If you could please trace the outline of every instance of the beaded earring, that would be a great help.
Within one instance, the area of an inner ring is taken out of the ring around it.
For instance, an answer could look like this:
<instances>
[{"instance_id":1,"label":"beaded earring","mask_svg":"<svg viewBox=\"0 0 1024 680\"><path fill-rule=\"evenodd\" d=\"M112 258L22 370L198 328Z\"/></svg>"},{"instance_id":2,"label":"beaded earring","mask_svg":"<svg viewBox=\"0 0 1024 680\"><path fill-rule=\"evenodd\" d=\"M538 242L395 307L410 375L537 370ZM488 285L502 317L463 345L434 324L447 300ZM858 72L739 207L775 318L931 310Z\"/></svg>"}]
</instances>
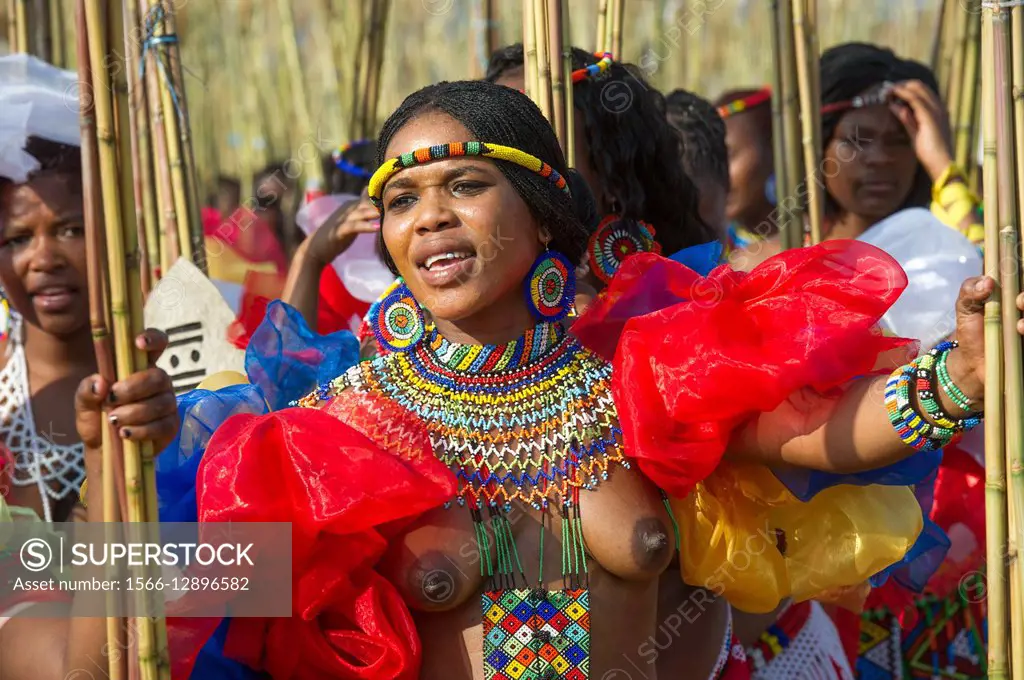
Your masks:
<instances>
[{"instance_id":1,"label":"beaded earring","mask_svg":"<svg viewBox=\"0 0 1024 680\"><path fill-rule=\"evenodd\" d=\"M540 321L551 322L558 321L568 316L573 308L576 291L576 278L575 269L571 262L562 254L551 250L545 244L545 251L537 257L525 282L525 297L532 312Z\"/></svg>"},{"instance_id":2,"label":"beaded earring","mask_svg":"<svg viewBox=\"0 0 1024 680\"><path fill-rule=\"evenodd\" d=\"M625 259L638 252L651 252L660 253L660 245L655 240L655 229L645 222L624 219L617 215L608 215L598 226L589 239L588 248L589 269L605 284L609 283Z\"/></svg>"},{"instance_id":3,"label":"beaded earring","mask_svg":"<svg viewBox=\"0 0 1024 680\"><path fill-rule=\"evenodd\" d=\"M10 337L13 320L11 315L10 306L5 294L2 288L0 288L0 341L5 340Z\"/></svg>"},{"instance_id":4,"label":"beaded earring","mask_svg":"<svg viewBox=\"0 0 1024 680\"><path fill-rule=\"evenodd\" d=\"M373 331L379 344L389 352L402 352L407 351L417 344L423 337L425 332L425 320L423 311L403 280L392 292L379 302L372 320Z\"/></svg>"}]
</instances>

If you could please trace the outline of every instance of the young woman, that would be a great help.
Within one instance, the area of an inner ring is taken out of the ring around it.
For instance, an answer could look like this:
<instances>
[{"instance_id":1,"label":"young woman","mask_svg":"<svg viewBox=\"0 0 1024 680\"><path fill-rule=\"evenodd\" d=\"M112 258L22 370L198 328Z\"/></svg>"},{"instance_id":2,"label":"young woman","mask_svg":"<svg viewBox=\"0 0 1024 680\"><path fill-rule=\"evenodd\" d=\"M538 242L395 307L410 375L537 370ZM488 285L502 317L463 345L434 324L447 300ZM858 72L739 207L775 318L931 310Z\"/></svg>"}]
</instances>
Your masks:
<instances>
[{"instance_id":1,"label":"young woman","mask_svg":"<svg viewBox=\"0 0 1024 680\"><path fill-rule=\"evenodd\" d=\"M48 138L45 128L77 130L77 106L67 100L68 88L49 92L61 103L52 115L42 117L42 127L28 138L0 138L0 231L0 279L11 316L8 335L0 342L0 442L12 455L0 476L3 501L18 521L102 521L100 489L90 490L89 509L74 511L85 475L101 477L100 434L104 418L116 424L124 439L155 441L159 451L177 432L177 417L169 378L160 369L150 369L111 386L97 376L88 307L80 151L67 135L61 142ZM0 680L59 679L103 659L102 649L106 641L104 619L66 618L71 598L11 592L0 592ZM42 107L47 96L45 82L64 78L73 83L76 76L19 54L2 60L22 60L31 76L10 102L0 82L0 111L14 110L14 105ZM166 337L152 330L137 337L140 349L148 350L155 359L166 345ZM20 618L15 616L34 606L58 605L53 618ZM0 572L31 577L17 572L16 556L0 557Z\"/></svg>"},{"instance_id":2,"label":"young woman","mask_svg":"<svg viewBox=\"0 0 1024 680\"><path fill-rule=\"evenodd\" d=\"M615 677L657 634L658 579L674 557L673 523L679 523L684 575L699 578L723 547L701 534L693 496L713 504L771 463L850 473L894 463L946 436L929 423L966 416L943 392L929 406L915 439L891 425L882 394L890 379L901 384L911 367L855 380L832 402L814 394L870 373L884 353L904 344L871 332L878 318L901 291L901 271L884 253L864 244L839 242L786 254L749 277L723 268L706 280L649 252L627 260L608 290L572 328L593 350L566 334L557 322L572 306L572 275L586 231L577 214L558 141L537 107L516 90L473 81L435 85L411 95L384 125L370 197L380 209L385 252L405 284L383 303L375 331L393 350L322 385L293 410L230 419L216 431L204 453L197 485L201 521L291 520L296 525L293 619L232 624L234 653L273 676L482 679L530 670L541 677ZM795 584L770 581L763 560L793 561L818 548L838 559L827 531L807 546L799 539L825 516L809 507L796 509L754 558L762 578L741 575L749 587L720 583L725 596L774 606ZM980 279L965 283L958 305L958 345L937 355L962 393L980 399L984 386L981 310L993 281ZM905 528L883 532L903 548L871 560L870 573L899 560L920 528L920 511L905 513L906 489L888 488ZM860 559L822 563L814 587L833 588L835 575ZM759 502L754 495L728 504L728 512ZM745 328L727 344L720 338L738 322ZM632 307L624 331L617 303ZM849 506L845 514L876 506L862 501ZM706 285L720 293L691 301ZM915 403L897 396L899 412Z\"/></svg>"},{"instance_id":3,"label":"young woman","mask_svg":"<svg viewBox=\"0 0 1024 680\"><path fill-rule=\"evenodd\" d=\"M682 137L682 155L684 171L695 183L699 192L699 212L703 221L719 235L719 239L724 241L727 230L727 208L730 191L730 169L726 125L718 111L711 103L697 95L682 89L678 89L666 96L668 120Z\"/></svg>"}]
</instances>

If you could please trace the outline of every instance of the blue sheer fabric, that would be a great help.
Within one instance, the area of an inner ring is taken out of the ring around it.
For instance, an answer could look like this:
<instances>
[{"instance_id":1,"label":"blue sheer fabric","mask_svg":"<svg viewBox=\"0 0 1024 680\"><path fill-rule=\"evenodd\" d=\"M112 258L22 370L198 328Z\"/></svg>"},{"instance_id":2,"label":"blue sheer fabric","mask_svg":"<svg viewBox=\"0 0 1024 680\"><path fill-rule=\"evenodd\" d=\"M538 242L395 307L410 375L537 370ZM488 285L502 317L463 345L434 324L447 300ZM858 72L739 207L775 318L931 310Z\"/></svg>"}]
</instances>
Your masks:
<instances>
[{"instance_id":1,"label":"blue sheer fabric","mask_svg":"<svg viewBox=\"0 0 1024 680\"><path fill-rule=\"evenodd\" d=\"M310 392L319 384L331 380L359 361L359 343L351 332L341 331L323 337L308 328L299 312L279 299L268 304L266 316L252 337L246 350L245 367L250 384L233 385L215 391L193 390L178 398L178 409L181 425L177 438L156 458L156 472L161 522L197 522L198 516L195 482L203 454L215 430L231 416L242 413L262 414L281 409ZM254 680L265 676L225 657L223 652L230 619L225 619L201 651L191 675L191 680Z\"/></svg>"},{"instance_id":2,"label":"blue sheer fabric","mask_svg":"<svg viewBox=\"0 0 1024 680\"><path fill-rule=\"evenodd\" d=\"M723 248L722 242L714 241L708 243L690 247L677 252L668 258L680 263L702 276L706 277L713 269L721 263Z\"/></svg>"}]
</instances>

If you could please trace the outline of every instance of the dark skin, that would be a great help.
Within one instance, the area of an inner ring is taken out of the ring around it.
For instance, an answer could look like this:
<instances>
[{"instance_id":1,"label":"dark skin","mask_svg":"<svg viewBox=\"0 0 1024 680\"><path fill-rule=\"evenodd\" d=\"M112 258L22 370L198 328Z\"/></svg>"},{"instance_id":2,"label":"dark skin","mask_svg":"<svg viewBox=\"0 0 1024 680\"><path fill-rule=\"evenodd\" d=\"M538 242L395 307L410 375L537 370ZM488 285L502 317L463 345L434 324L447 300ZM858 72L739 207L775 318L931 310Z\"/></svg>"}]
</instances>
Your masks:
<instances>
[{"instance_id":1,"label":"dark skin","mask_svg":"<svg viewBox=\"0 0 1024 680\"><path fill-rule=\"evenodd\" d=\"M382 232L387 249L414 295L429 311L440 332L456 342L493 344L511 341L536 324L522 297L522 283L535 259L552 235L532 217L528 206L492 161L459 158L439 161L407 169L390 180L384 190ZM591 556L590 571L591 602L595 608L619 614L593 618L592 636L601 642L592 648L591 673L597 677L616 666L654 632L658 576L667 568L672 552L667 534L670 523L652 485L633 470L615 469L609 479L581 497L584 537ZM479 566L459 548L472 545L473 531L468 513L430 512L391 546L384 570L403 592L416 614L424 655L421 678L466 680L482 678ZM412 120L393 137L387 151L388 156L450 140L471 139L468 129L444 114L428 113ZM513 529L525 565L538 563L541 513L517 505L518 520ZM424 259L434 252L464 252L471 255L442 279L424 267ZM449 571L454 588L441 602L425 597L433 586L424 578L441 570ZM548 518L545 554L558 555L560 517ZM544 584L560 588L561 570L557 560L545 560ZM637 532L661 535L662 540L650 550L640 545Z\"/></svg>"},{"instance_id":2,"label":"dark skin","mask_svg":"<svg viewBox=\"0 0 1024 680\"><path fill-rule=\"evenodd\" d=\"M102 479L101 435L105 420L114 424L121 439L152 442L156 451L166 447L178 430L176 406L169 378L158 368L149 368L112 385L97 375L89 323L80 177L74 173L47 172L20 184L4 183L0 188L0 229L4 243L0 250L0 277L13 305L23 316L30 391L38 432L52 432L56 443L83 442L87 479ZM75 669L96 668L106 657L101 650L106 642L105 619L67 618L68 606L61 606L48 618L13 618L0 629L0 680L61 680ZM95 483L88 491L88 510L79 505L69 518L68 510L74 505L74 493L53 512L57 521L102 521L102 487ZM136 338L136 343L154 362L166 346L166 335L149 329ZM42 515L41 499L35 487L14 487L6 502L27 507Z\"/></svg>"},{"instance_id":3,"label":"dark skin","mask_svg":"<svg viewBox=\"0 0 1024 680\"><path fill-rule=\"evenodd\" d=\"M774 169L771 138L760 119L761 111L750 111L726 117L726 144L729 156L730 189L725 208L726 218L750 230L754 230L769 218L774 208L768 200L765 192L766 184Z\"/></svg>"},{"instance_id":4,"label":"dark skin","mask_svg":"<svg viewBox=\"0 0 1024 680\"><path fill-rule=\"evenodd\" d=\"M879 221L898 211L905 203L913 187L913 178L920 164L934 183L953 162L951 134L947 114L937 94L920 81L906 81L895 85L893 91L895 99L892 103L853 110L842 117L825 149L826 186L839 208L830 218L829 238L855 238Z\"/></svg>"}]
</instances>

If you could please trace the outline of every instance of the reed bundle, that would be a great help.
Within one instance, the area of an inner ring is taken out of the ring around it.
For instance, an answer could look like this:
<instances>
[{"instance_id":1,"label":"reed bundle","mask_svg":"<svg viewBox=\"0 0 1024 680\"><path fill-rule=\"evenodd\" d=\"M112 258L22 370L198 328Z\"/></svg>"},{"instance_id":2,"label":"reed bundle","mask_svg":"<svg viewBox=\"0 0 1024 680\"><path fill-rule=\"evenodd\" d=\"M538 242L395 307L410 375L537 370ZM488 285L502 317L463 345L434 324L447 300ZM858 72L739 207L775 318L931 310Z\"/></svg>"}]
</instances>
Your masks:
<instances>
[{"instance_id":1,"label":"reed bundle","mask_svg":"<svg viewBox=\"0 0 1024 680\"><path fill-rule=\"evenodd\" d=\"M1016 203L1012 223L1015 240L1008 242L1002 257L1006 262L1014 264L1014 293L1020 293L1020 266L1024 259L1024 254L1020 250L1024 243L1021 233L1024 224L1024 8L1015 5L1009 10L1010 38L1004 41L1012 56L1009 66L1011 87L1004 86L1004 98L1009 89L1009 100L1013 102L1012 123L1007 122L1015 145L1000 149L1007 157L1007 175L1012 175L1013 183L1004 184L1001 177L999 191L1007 190L1003 198L1008 210L1016 197ZM1011 659L1013 680L1024 680L1024 564L1021 551L1024 546L1024 435L1019 434L1024 428L1024 397L1019 397L1015 410L1008 409L1008 420L1014 432L1014 439L1008 441L1007 457L1008 477L1009 553L1010 575ZM1014 381L1014 389L1020 389L1021 365L1019 361L1014 368L1007 364L1007 373ZM1019 315L1016 308L1012 304L1004 306L1010 317L1006 322L1014 324ZM1013 337L1016 353L1020 353L1020 338ZM1015 185L1018 192L1014 198L1011 193Z\"/></svg>"},{"instance_id":2,"label":"reed bundle","mask_svg":"<svg viewBox=\"0 0 1024 680\"><path fill-rule=\"evenodd\" d=\"M985 445L988 638L988 677L999 680L1024 678L1024 575L1020 562L1021 533L1024 528L1024 465L1024 393L1021 340L1016 329L1020 317L1015 300L1020 291L1021 228L1018 182L1022 168L1017 166L1013 84L1018 76L1014 70L1012 34L1011 3L990 2L983 5L981 38L982 106L983 125L986 271L998 281L997 292L985 306L986 354Z\"/></svg>"},{"instance_id":3,"label":"reed bundle","mask_svg":"<svg viewBox=\"0 0 1024 680\"><path fill-rule=\"evenodd\" d=\"M771 112L774 171L778 196L790 196L792 184L788 174L789 164L787 160L786 128L783 110L785 61L782 54L783 22L780 3L787 0L771 0L772 21L770 25L773 55ZM788 212L784 212L780 209L777 213L780 245L783 250L795 247L793 240L794 230L791 226Z\"/></svg>"},{"instance_id":4,"label":"reed bundle","mask_svg":"<svg viewBox=\"0 0 1024 680\"><path fill-rule=\"evenodd\" d=\"M527 92L550 123L556 134L570 167L573 163L574 149L571 140L574 133L571 72L572 68L567 6L564 0L527 0L523 10L524 79L527 84Z\"/></svg>"},{"instance_id":5,"label":"reed bundle","mask_svg":"<svg viewBox=\"0 0 1024 680\"><path fill-rule=\"evenodd\" d=\"M386 29L392 0L376 0L365 5L365 14L361 23L362 31L358 61L355 66L356 75L353 86L353 108L349 135L351 139L363 139L375 136L378 125L378 109L380 98ZM283 3L289 0L278 0Z\"/></svg>"},{"instance_id":6,"label":"reed bundle","mask_svg":"<svg viewBox=\"0 0 1024 680\"><path fill-rule=\"evenodd\" d=\"M112 383L148 366L146 354L136 348L133 340L143 328L143 308L140 233L134 201L140 189L136 181L139 137L132 134L132 122L140 117L128 99L138 91L138 82L130 85L117 53L120 48L130 51L130 33L123 8L96 0L79 0L80 23L83 27L78 70L90 87L88 101L83 98L83 172L88 241L91 317L100 372ZM152 446L123 440L110 430L104 434L103 475L104 518L141 522L158 522ZM140 615L153 608L145 591L139 591L135 622L137 648L133 650L139 676L144 680L169 678L165 621ZM108 641L116 642L122 633L118 624L108 620ZM126 669L115 662L111 677L125 678ZM138 571L143 578L151 575L144 570Z\"/></svg>"},{"instance_id":7,"label":"reed bundle","mask_svg":"<svg viewBox=\"0 0 1024 680\"><path fill-rule=\"evenodd\" d=\"M979 75L981 16L973 12L961 11L966 26L965 37L962 48L963 54L961 61L963 65L957 90L951 92L951 97L955 97L956 107L953 118L955 122L955 156L958 166L969 172L977 168L976 156L979 109L978 105L980 82Z\"/></svg>"}]
</instances>

